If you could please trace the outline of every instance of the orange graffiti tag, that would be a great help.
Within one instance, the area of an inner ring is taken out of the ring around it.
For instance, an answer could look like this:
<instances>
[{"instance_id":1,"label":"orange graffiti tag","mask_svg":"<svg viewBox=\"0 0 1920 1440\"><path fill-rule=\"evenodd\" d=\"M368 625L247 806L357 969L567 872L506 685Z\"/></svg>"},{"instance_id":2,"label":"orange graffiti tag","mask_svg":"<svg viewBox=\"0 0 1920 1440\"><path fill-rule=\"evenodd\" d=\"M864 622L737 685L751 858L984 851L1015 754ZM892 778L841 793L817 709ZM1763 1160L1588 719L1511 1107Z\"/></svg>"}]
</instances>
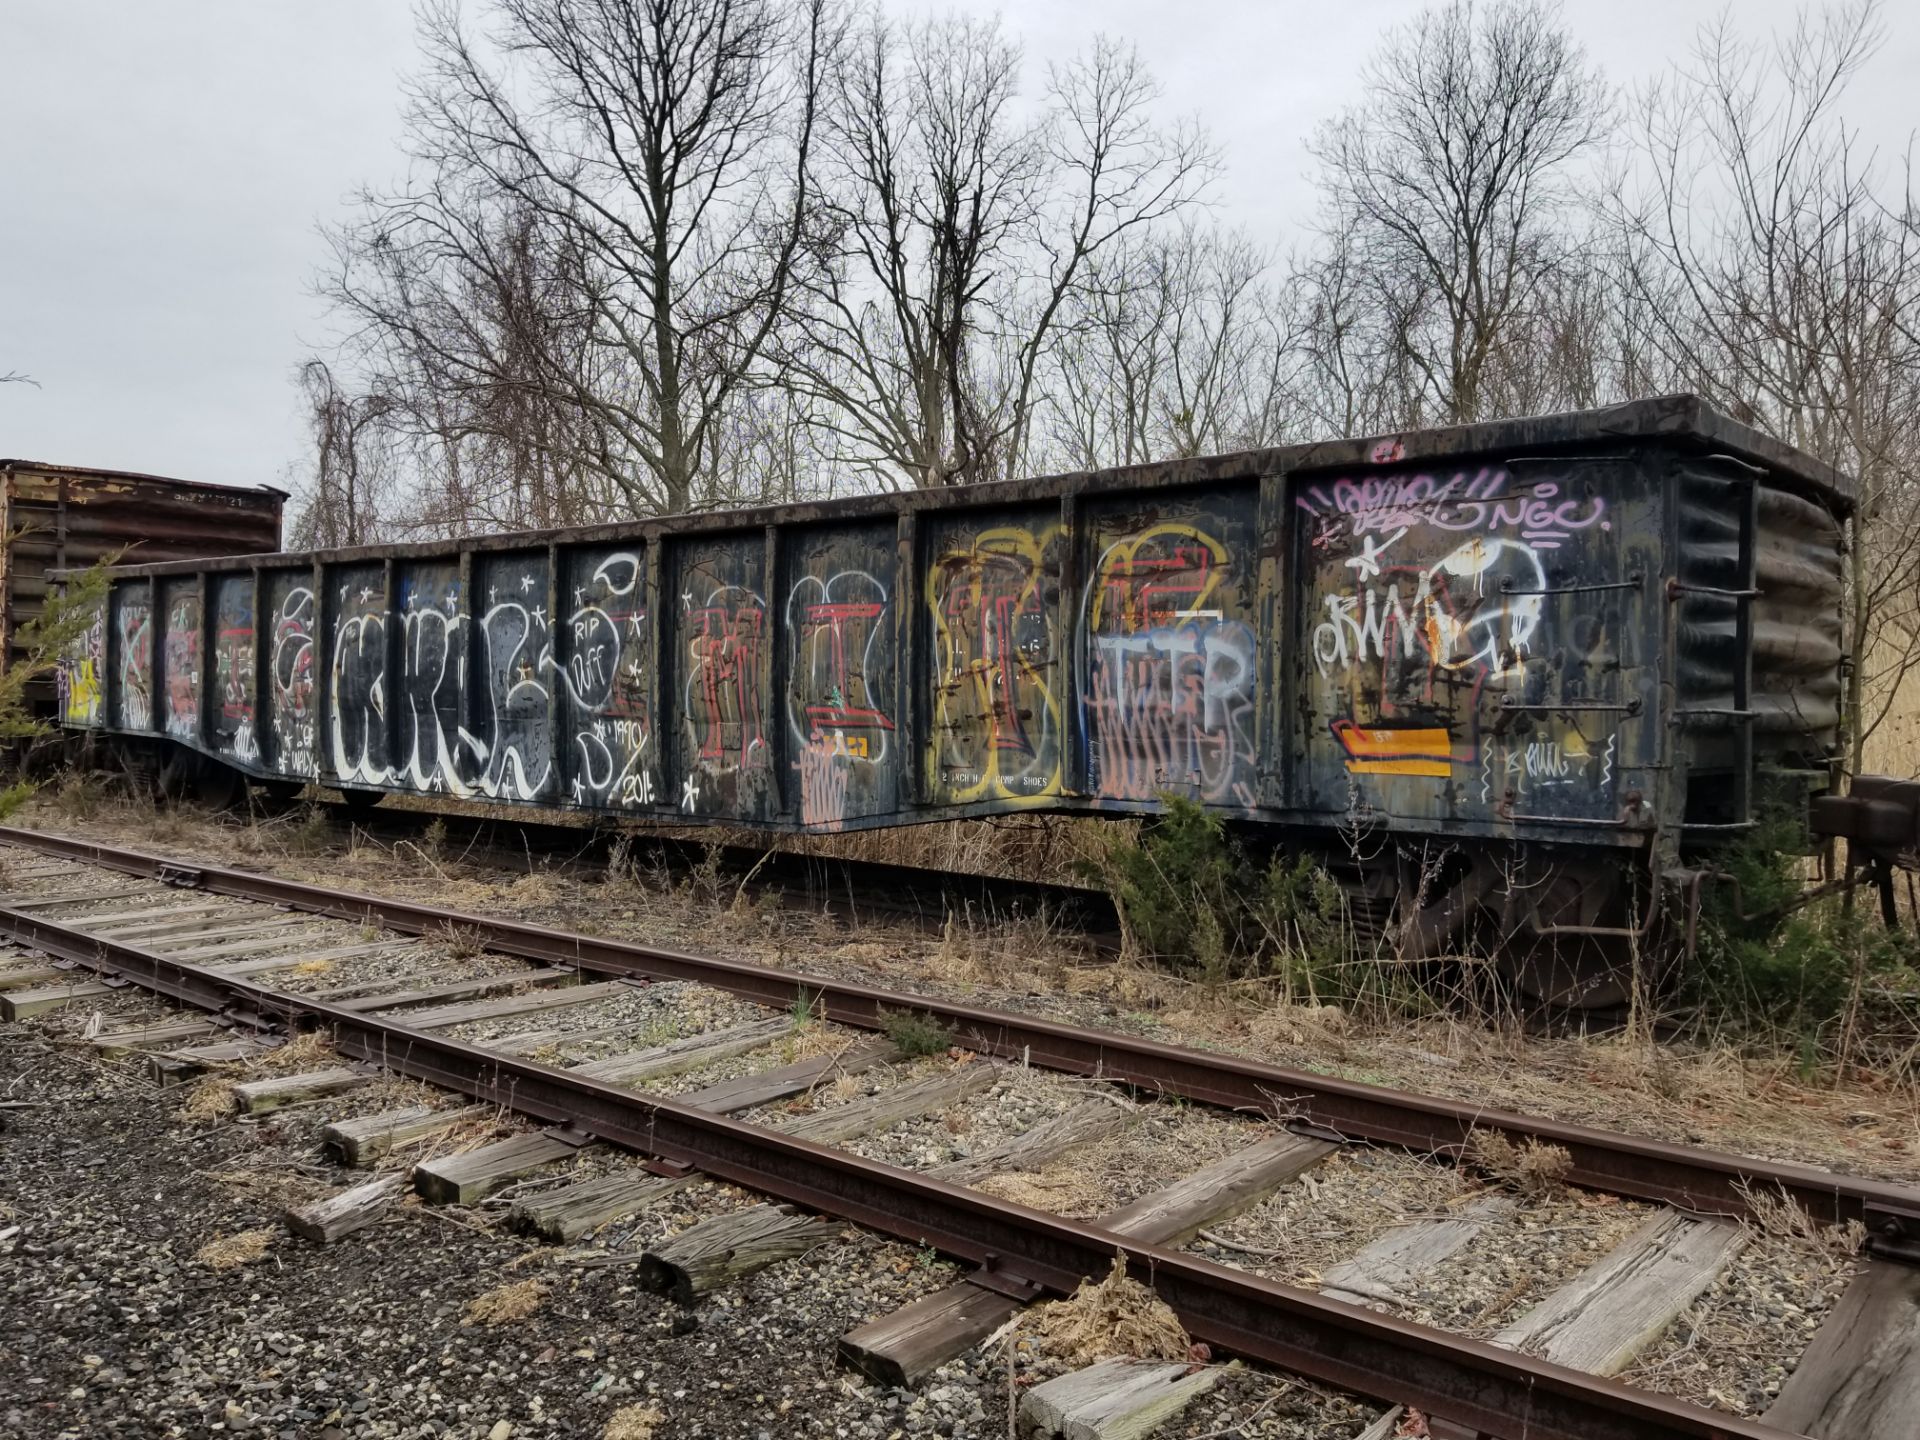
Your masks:
<instances>
[{"instance_id":1,"label":"orange graffiti tag","mask_svg":"<svg viewBox=\"0 0 1920 1440\"><path fill-rule=\"evenodd\" d=\"M1347 719L1333 721L1331 730L1345 751L1347 769L1352 773L1409 775L1445 778L1451 773L1451 740L1446 728L1362 727Z\"/></svg>"}]
</instances>

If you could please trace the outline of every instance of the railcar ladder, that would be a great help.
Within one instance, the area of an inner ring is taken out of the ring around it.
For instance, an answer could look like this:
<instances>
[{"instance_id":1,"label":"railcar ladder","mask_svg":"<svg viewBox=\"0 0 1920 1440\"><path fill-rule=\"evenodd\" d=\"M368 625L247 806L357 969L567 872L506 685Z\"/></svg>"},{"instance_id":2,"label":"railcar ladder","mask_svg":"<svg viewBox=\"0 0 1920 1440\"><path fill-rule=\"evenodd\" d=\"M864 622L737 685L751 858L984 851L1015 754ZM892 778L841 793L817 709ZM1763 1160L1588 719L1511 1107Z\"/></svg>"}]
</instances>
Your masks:
<instances>
[{"instance_id":1,"label":"railcar ladder","mask_svg":"<svg viewBox=\"0 0 1920 1440\"><path fill-rule=\"evenodd\" d=\"M1725 477L1725 482L1740 494L1736 570L1740 580L1737 588L1685 583L1676 575L1666 586L1669 604L1679 604L1687 595L1724 599L1733 602L1735 623L1731 706L1680 707L1671 712L1674 725L1691 729L1729 726L1736 732L1732 819L1726 822L1682 822L1682 830L1698 833L1731 832L1752 829L1757 823L1752 814L1755 753L1754 729L1756 716L1752 701L1753 667L1753 603L1760 595L1757 568L1757 536L1760 481L1767 471L1725 455L1712 457L1740 468L1745 474Z\"/></svg>"}]
</instances>

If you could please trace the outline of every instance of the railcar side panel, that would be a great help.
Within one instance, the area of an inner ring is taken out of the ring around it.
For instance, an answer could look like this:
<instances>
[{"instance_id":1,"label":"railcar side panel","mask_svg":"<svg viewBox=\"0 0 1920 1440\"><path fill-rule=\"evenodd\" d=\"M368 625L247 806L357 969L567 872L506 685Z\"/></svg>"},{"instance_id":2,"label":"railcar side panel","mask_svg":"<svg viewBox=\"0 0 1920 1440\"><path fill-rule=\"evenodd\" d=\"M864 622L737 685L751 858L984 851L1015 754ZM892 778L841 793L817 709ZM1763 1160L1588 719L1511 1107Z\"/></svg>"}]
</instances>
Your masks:
<instances>
[{"instance_id":1,"label":"railcar side panel","mask_svg":"<svg viewBox=\"0 0 1920 1440\"><path fill-rule=\"evenodd\" d=\"M268 773L291 779L311 779L317 775L318 719L317 659L314 646L318 615L312 568L275 569L263 573L266 622L258 631L257 642L264 650L261 667L267 688L264 767Z\"/></svg>"},{"instance_id":2,"label":"railcar side panel","mask_svg":"<svg viewBox=\"0 0 1920 1440\"><path fill-rule=\"evenodd\" d=\"M154 653L152 597L154 582L148 578L113 583L110 594L110 666L111 686L109 712L114 728L137 732L151 730L153 723L153 663Z\"/></svg>"},{"instance_id":3,"label":"railcar side panel","mask_svg":"<svg viewBox=\"0 0 1920 1440\"><path fill-rule=\"evenodd\" d=\"M928 515L919 520L922 585L920 663L912 690L921 711L925 744L916 764L921 788L916 798L936 806L986 804L1013 807L1040 803L1064 793L1064 657L1061 586L1065 536L1058 506Z\"/></svg>"},{"instance_id":4,"label":"railcar side panel","mask_svg":"<svg viewBox=\"0 0 1920 1440\"><path fill-rule=\"evenodd\" d=\"M558 632L555 658L560 690L560 749L568 804L617 812L641 812L653 808L662 792L661 758L656 724L656 608L650 598L652 552L642 544L587 546L564 552L563 606L567 615Z\"/></svg>"},{"instance_id":5,"label":"railcar side panel","mask_svg":"<svg viewBox=\"0 0 1920 1440\"><path fill-rule=\"evenodd\" d=\"M781 549L781 608L776 669L789 806L804 827L831 831L855 820L881 816L903 809L901 791L906 759L899 720L898 553L896 524L882 521L850 526L811 526L786 532Z\"/></svg>"},{"instance_id":6,"label":"railcar side panel","mask_svg":"<svg viewBox=\"0 0 1920 1440\"><path fill-rule=\"evenodd\" d=\"M389 622L388 566L376 563L328 567L322 594L322 640L327 659L321 679L324 686L321 774L349 784L386 787L395 784L386 702Z\"/></svg>"},{"instance_id":7,"label":"railcar side panel","mask_svg":"<svg viewBox=\"0 0 1920 1440\"><path fill-rule=\"evenodd\" d=\"M671 580L666 583L667 650L662 667L663 690L672 697L667 803L684 816L754 823L773 823L780 811L771 690L773 650L768 532L756 530L715 536L689 536L671 541L667 553Z\"/></svg>"},{"instance_id":8,"label":"railcar side panel","mask_svg":"<svg viewBox=\"0 0 1920 1440\"><path fill-rule=\"evenodd\" d=\"M1298 789L1303 805L1325 813L1358 810L1423 821L1568 821L1585 825L1627 824L1646 811L1647 796L1633 768L1651 762L1656 746L1661 488L1649 485L1642 467L1614 459L1520 465L1469 463L1299 476L1292 481L1295 574L1301 577L1294 640L1306 678L1296 744L1306 757Z\"/></svg>"},{"instance_id":9,"label":"railcar side panel","mask_svg":"<svg viewBox=\"0 0 1920 1440\"><path fill-rule=\"evenodd\" d=\"M397 739L395 779L404 788L423 794L467 795L471 766L462 767L467 665L464 595L459 561L408 561L397 565L395 577L399 606L396 617L399 666L393 701Z\"/></svg>"},{"instance_id":10,"label":"railcar side panel","mask_svg":"<svg viewBox=\"0 0 1920 1440\"><path fill-rule=\"evenodd\" d=\"M261 759L258 732L258 674L256 662L255 577L250 571L211 576L213 647L212 697L207 738L215 754L239 766L253 767Z\"/></svg>"}]
</instances>

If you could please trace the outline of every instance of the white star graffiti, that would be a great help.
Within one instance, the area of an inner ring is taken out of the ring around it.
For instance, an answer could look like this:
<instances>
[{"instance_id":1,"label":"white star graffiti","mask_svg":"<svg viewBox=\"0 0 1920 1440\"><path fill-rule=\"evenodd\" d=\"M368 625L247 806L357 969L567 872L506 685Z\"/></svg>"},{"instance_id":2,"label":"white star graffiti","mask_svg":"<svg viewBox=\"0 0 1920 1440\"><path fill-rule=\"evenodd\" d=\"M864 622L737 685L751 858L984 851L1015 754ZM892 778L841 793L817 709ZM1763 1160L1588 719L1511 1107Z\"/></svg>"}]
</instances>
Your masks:
<instances>
[{"instance_id":1,"label":"white star graffiti","mask_svg":"<svg viewBox=\"0 0 1920 1440\"><path fill-rule=\"evenodd\" d=\"M1347 567L1356 569L1356 579L1362 581L1374 578L1380 574L1386 549L1406 533L1406 527L1402 527L1384 540L1377 542L1371 535L1362 537L1363 550L1359 555L1348 558L1344 563Z\"/></svg>"}]
</instances>

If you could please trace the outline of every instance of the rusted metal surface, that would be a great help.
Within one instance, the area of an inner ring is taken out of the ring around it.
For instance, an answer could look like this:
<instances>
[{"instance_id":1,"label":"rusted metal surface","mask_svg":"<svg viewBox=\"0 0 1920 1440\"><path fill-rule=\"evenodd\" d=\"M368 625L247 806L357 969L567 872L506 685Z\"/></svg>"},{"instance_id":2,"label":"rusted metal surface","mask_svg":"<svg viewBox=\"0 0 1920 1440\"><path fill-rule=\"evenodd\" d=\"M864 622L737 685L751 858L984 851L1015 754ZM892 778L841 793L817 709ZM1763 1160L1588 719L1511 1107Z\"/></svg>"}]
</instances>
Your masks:
<instances>
[{"instance_id":1,"label":"rusted metal surface","mask_svg":"<svg viewBox=\"0 0 1920 1440\"><path fill-rule=\"evenodd\" d=\"M1459 1427L1513 1440L1782 1440L1784 1432L1341 1303L1103 1230L682 1104L583 1077L228 976L13 909L0 908L0 932L8 939L216 1012L328 1027L342 1053L551 1122L566 1123L613 1143L878 1230L1062 1294L1105 1270L1116 1253L1169 1303L1191 1334L1216 1345L1385 1402L1406 1402Z\"/></svg>"},{"instance_id":2,"label":"rusted metal surface","mask_svg":"<svg viewBox=\"0 0 1920 1440\"><path fill-rule=\"evenodd\" d=\"M1920 1192L1913 1187L1824 1172L1808 1166L1746 1158L1492 1109L1479 1104L1423 1096L1128 1036L717 958L692 955L213 866L182 867L164 857L33 831L0 826L0 841L132 874L413 934L440 933L451 924L500 952L604 975L698 982L779 1010L789 1008L803 991L813 1012L838 1023L879 1030L901 1011L924 1011L980 1052L1274 1118L1334 1138L1392 1144L1421 1154L1458 1155L1476 1130L1562 1146L1571 1157L1570 1182L1704 1213L1747 1214L1753 1193L1786 1194L1823 1225L1859 1220L1869 1228L1869 1244L1897 1255L1920 1209Z\"/></svg>"},{"instance_id":3,"label":"rusted metal surface","mask_svg":"<svg viewBox=\"0 0 1920 1440\"><path fill-rule=\"evenodd\" d=\"M93 719L107 730L165 736L252 775L650 818L814 832L1025 809L1141 812L1178 793L1238 820L1325 832L1359 823L1403 832L1575 844L1589 852L1681 844L1687 824L1745 824L1757 766L1818 775L1834 747L1841 522L1852 502L1844 479L1681 396L1600 411L999 484L467 542L138 568L118 580L105 626L110 698ZM1598 912L1558 914L1567 923L1616 923Z\"/></svg>"},{"instance_id":4,"label":"rusted metal surface","mask_svg":"<svg viewBox=\"0 0 1920 1440\"><path fill-rule=\"evenodd\" d=\"M239 489L134 473L0 458L0 532L8 538L0 557L5 614L0 617L0 638L8 663L20 657L19 630L41 614L53 575L122 555L127 563L162 562L278 551L284 492L267 486ZM105 677L106 615L58 678L29 692L33 702L56 706L65 723L84 726L107 721L101 705Z\"/></svg>"}]
</instances>

